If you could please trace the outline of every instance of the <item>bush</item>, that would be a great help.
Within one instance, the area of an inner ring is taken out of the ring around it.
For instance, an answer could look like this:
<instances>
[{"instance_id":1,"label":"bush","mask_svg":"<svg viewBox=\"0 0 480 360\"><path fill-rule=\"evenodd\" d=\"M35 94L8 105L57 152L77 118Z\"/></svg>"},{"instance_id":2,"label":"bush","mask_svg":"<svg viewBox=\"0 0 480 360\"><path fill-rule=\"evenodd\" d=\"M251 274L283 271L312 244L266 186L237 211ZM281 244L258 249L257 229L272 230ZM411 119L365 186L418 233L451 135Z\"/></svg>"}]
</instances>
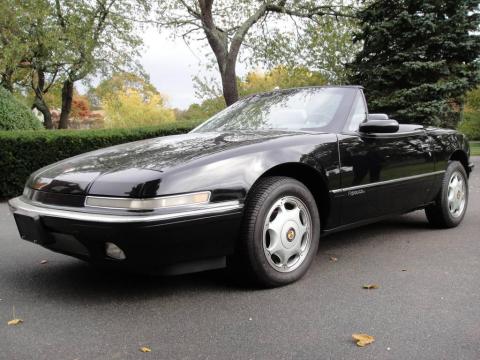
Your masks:
<instances>
[{"instance_id":1,"label":"bush","mask_svg":"<svg viewBox=\"0 0 480 360\"><path fill-rule=\"evenodd\" d=\"M475 140L480 140L480 112L475 111L471 112L464 112L464 118L458 126L458 130L466 135L470 141Z\"/></svg>"},{"instance_id":2,"label":"bush","mask_svg":"<svg viewBox=\"0 0 480 360\"><path fill-rule=\"evenodd\" d=\"M0 198L12 197L20 194L29 175L36 170L51 163L86 152L109 146L148 138L185 133L192 129L198 123L188 122L175 122L161 127L137 128L133 129L87 130L73 130L7 131L0 131L0 167L2 174L0 178Z\"/></svg>"},{"instance_id":3,"label":"bush","mask_svg":"<svg viewBox=\"0 0 480 360\"><path fill-rule=\"evenodd\" d=\"M40 122L26 106L19 101L9 92L0 86L0 130L30 130L41 129L42 127Z\"/></svg>"}]
</instances>

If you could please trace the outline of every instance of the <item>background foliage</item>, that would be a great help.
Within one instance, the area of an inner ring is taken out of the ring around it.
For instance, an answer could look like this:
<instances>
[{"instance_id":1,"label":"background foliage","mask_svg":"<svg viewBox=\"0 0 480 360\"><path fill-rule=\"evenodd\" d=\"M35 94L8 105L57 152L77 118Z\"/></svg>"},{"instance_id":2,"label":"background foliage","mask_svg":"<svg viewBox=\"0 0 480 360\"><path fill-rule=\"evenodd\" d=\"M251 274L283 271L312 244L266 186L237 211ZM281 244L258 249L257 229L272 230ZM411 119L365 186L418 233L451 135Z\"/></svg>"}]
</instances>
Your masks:
<instances>
[{"instance_id":1,"label":"background foliage","mask_svg":"<svg viewBox=\"0 0 480 360\"><path fill-rule=\"evenodd\" d=\"M294 50L300 53L313 43L324 47L326 36L319 41L313 40L304 42L298 41L311 35L317 24L321 26L321 22L325 19L351 16L357 1L341 0L305 0L301 1L271 0L260 1L244 0L164 0L159 3L159 12L158 23L161 28L170 28L179 36L188 41L201 40L210 47L210 55L213 55L221 81L222 94L227 105L231 105L238 100L240 95L236 82L236 66L241 52L247 49L246 55L254 59L259 55L262 61L266 60L264 54L273 54L269 50L281 49L286 44L297 42L298 46ZM324 52L316 52L321 57ZM329 54L336 53L333 48ZM291 52L289 57L295 57ZM331 39L337 40L335 36Z\"/></svg>"},{"instance_id":2,"label":"background foliage","mask_svg":"<svg viewBox=\"0 0 480 360\"><path fill-rule=\"evenodd\" d=\"M126 72L119 72L104 80L96 87L89 90L88 97L95 107L103 109L105 127L110 128L120 128L158 125L174 121L175 119L175 114L173 110L167 107L166 99L149 81L148 77Z\"/></svg>"},{"instance_id":3,"label":"background foliage","mask_svg":"<svg viewBox=\"0 0 480 360\"><path fill-rule=\"evenodd\" d=\"M0 88L0 130L6 130L37 129L41 128L40 122L26 106L18 100L9 92L1 87ZM4 146L3 145L0 141L0 146Z\"/></svg>"},{"instance_id":4,"label":"background foliage","mask_svg":"<svg viewBox=\"0 0 480 360\"><path fill-rule=\"evenodd\" d=\"M359 23L355 16L355 11L359 7L347 7L345 2L337 1L343 14L348 15L339 17L328 16L315 18L314 21L302 22L295 22L295 26L290 26L283 21L276 24L272 21L260 24L264 28L271 28L262 32L270 35L266 38L256 35L250 36L247 41L247 45L256 50L251 52L246 50L245 60L253 65L264 62L269 69L279 66L291 68L299 67L308 69L322 75L328 84L344 84L348 79L348 69L345 65L353 61L355 55L361 48L361 44L353 42L352 34L359 30Z\"/></svg>"},{"instance_id":5,"label":"background foliage","mask_svg":"<svg viewBox=\"0 0 480 360\"><path fill-rule=\"evenodd\" d=\"M132 89L128 89L125 91L116 92L105 98L102 103L105 114L105 127L110 128L120 128L157 125L165 123L172 123L175 119L175 114L173 110L164 107L164 98L158 93L150 93L145 98L138 90Z\"/></svg>"},{"instance_id":6,"label":"background foliage","mask_svg":"<svg viewBox=\"0 0 480 360\"><path fill-rule=\"evenodd\" d=\"M463 119L458 126L458 130L464 133L471 140L480 141L480 88L476 88L468 93L466 97L466 102L464 110L464 114Z\"/></svg>"},{"instance_id":7,"label":"background foliage","mask_svg":"<svg viewBox=\"0 0 480 360\"><path fill-rule=\"evenodd\" d=\"M445 1L429 0L420 1L408 0L378 1L372 2L358 13L361 24L361 30L357 35L357 41L363 42L363 48L357 55L351 66L353 73L351 81L364 86L371 110L375 112L386 112L401 121L455 128L461 117L464 96L467 91L473 89L480 81L479 73L480 37L478 30L480 20L478 0L449 0Z\"/></svg>"}]
</instances>

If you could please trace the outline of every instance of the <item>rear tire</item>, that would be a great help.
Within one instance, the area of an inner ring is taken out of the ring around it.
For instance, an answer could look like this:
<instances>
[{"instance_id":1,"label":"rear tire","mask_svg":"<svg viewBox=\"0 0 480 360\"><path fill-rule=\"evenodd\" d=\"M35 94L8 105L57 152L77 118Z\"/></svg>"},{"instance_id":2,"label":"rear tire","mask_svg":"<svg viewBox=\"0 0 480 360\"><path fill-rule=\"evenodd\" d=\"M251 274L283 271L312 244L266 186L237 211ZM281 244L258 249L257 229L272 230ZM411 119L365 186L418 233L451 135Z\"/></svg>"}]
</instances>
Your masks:
<instances>
[{"instance_id":1,"label":"rear tire","mask_svg":"<svg viewBox=\"0 0 480 360\"><path fill-rule=\"evenodd\" d=\"M425 208L425 213L430 224L435 227L442 228L449 228L458 226L462 221L466 211L468 203L468 178L465 170L462 164L457 161L450 161L446 170L442 182L442 186L434 204Z\"/></svg>"},{"instance_id":2,"label":"rear tire","mask_svg":"<svg viewBox=\"0 0 480 360\"><path fill-rule=\"evenodd\" d=\"M320 219L318 209L314 198L306 186L294 179L286 177L269 177L260 180L250 192L246 205L240 247L240 264L243 276L247 271L254 283L266 287L274 287L289 284L301 278L307 271L317 252L320 234Z\"/></svg>"}]
</instances>

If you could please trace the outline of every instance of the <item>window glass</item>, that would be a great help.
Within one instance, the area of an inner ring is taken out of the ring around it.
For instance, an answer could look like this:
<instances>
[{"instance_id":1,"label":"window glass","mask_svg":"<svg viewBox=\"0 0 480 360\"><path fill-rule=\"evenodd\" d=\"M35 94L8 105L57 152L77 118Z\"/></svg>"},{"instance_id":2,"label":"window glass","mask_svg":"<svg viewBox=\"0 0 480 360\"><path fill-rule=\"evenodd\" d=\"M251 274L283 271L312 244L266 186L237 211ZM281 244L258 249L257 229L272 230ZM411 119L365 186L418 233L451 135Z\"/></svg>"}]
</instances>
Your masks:
<instances>
[{"instance_id":1,"label":"window glass","mask_svg":"<svg viewBox=\"0 0 480 360\"><path fill-rule=\"evenodd\" d=\"M326 88L313 88L295 89L264 94L254 95L239 101L216 115L195 130L196 132L244 130L284 129L288 130L313 129L321 129L336 121L336 116L343 107L350 90L339 88Z\"/></svg>"},{"instance_id":2,"label":"window glass","mask_svg":"<svg viewBox=\"0 0 480 360\"><path fill-rule=\"evenodd\" d=\"M347 131L351 132L355 132L358 131L360 123L362 123L366 118L367 113L364 102L363 98L361 95L357 95L354 103L348 124Z\"/></svg>"}]
</instances>

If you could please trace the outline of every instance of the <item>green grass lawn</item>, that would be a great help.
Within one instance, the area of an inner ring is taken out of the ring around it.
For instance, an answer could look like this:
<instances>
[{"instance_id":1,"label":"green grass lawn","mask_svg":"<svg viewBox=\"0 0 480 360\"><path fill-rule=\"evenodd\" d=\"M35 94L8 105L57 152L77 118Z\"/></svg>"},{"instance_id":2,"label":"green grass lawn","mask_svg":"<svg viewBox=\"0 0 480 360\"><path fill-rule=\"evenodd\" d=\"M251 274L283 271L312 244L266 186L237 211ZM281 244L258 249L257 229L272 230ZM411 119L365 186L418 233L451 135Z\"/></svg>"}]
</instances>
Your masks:
<instances>
[{"instance_id":1,"label":"green grass lawn","mask_svg":"<svg viewBox=\"0 0 480 360\"><path fill-rule=\"evenodd\" d=\"M470 142L471 154L473 156L480 156L480 142Z\"/></svg>"}]
</instances>

